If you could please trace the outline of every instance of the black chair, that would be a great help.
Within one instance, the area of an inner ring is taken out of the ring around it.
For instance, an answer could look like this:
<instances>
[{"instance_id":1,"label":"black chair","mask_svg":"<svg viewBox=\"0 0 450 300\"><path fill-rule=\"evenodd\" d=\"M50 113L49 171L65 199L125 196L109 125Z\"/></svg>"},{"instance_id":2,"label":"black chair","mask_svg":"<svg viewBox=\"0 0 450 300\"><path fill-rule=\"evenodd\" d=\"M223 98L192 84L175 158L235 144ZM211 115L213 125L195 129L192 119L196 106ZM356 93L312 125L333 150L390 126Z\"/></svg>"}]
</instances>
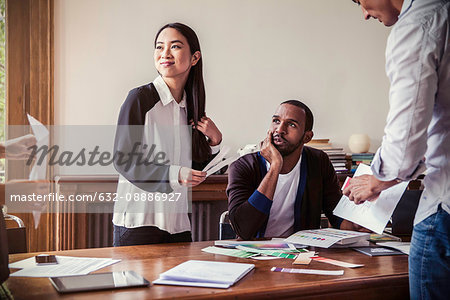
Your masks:
<instances>
[{"instance_id":1,"label":"black chair","mask_svg":"<svg viewBox=\"0 0 450 300\"><path fill-rule=\"evenodd\" d=\"M236 235L234 231L230 222L229 217L228 211L226 211L221 214L219 222L219 240L234 239L236 238Z\"/></svg>"},{"instance_id":2,"label":"black chair","mask_svg":"<svg viewBox=\"0 0 450 300\"><path fill-rule=\"evenodd\" d=\"M414 219L422 192L422 190L406 190L402 196L393 213L392 218L392 234L399 237L404 236L411 236L413 229L413 223Z\"/></svg>"},{"instance_id":3,"label":"black chair","mask_svg":"<svg viewBox=\"0 0 450 300\"><path fill-rule=\"evenodd\" d=\"M11 254L19 253L23 253L27 252L26 228L23 221L19 217L12 215L8 214L4 214L4 219L14 221L17 223L18 227L12 228L7 228L8 249L8 253Z\"/></svg>"}]
</instances>

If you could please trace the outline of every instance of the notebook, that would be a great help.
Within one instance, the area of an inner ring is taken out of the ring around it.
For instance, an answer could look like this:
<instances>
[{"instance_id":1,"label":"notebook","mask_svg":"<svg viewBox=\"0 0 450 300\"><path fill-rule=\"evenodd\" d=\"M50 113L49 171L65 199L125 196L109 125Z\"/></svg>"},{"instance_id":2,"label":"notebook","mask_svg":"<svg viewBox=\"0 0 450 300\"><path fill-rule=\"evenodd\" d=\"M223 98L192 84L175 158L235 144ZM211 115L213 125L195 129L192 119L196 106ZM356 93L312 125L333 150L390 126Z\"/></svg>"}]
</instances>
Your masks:
<instances>
[{"instance_id":1,"label":"notebook","mask_svg":"<svg viewBox=\"0 0 450 300\"><path fill-rule=\"evenodd\" d=\"M400 255L404 255L404 253L398 250L394 249L389 249L385 247L378 247L374 246L376 247L364 247L352 248L352 249L369 256L381 256Z\"/></svg>"},{"instance_id":2,"label":"notebook","mask_svg":"<svg viewBox=\"0 0 450 300\"><path fill-rule=\"evenodd\" d=\"M153 281L153 284L182 285L185 286L205 287L218 288L228 288L241 279L255 267L255 264L236 263L209 261L189 260L161 274L157 280Z\"/></svg>"}]
</instances>

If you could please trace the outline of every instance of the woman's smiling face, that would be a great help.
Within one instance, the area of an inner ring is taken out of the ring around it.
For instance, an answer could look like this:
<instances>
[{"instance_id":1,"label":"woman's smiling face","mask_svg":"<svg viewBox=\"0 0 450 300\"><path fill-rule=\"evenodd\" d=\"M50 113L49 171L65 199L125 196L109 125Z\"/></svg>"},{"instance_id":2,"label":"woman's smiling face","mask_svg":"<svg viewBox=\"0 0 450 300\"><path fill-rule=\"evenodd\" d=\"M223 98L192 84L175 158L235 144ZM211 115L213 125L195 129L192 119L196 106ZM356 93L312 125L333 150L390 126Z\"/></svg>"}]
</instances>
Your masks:
<instances>
[{"instance_id":1,"label":"woman's smiling face","mask_svg":"<svg viewBox=\"0 0 450 300\"><path fill-rule=\"evenodd\" d=\"M187 78L190 70L198 61L200 57L200 52L198 51L192 55L187 39L177 30L173 28L166 28L158 36L155 44L154 57L155 67L162 77L169 78L175 78L179 77L180 79Z\"/></svg>"}]
</instances>

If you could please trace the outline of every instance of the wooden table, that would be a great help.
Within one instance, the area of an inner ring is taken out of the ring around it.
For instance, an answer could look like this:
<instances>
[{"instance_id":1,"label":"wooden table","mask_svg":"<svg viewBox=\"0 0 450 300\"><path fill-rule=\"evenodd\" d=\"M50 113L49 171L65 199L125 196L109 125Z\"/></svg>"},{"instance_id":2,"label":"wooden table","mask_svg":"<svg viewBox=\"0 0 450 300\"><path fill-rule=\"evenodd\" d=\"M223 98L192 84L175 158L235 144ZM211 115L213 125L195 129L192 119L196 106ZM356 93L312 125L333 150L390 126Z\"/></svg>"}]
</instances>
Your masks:
<instances>
[{"instance_id":1,"label":"wooden table","mask_svg":"<svg viewBox=\"0 0 450 300\"><path fill-rule=\"evenodd\" d=\"M269 299L292 298L313 299L317 298L338 299L408 299L408 259L407 255L370 257L349 249L325 249L317 248L321 256L366 265L355 269L343 268L324 263L313 261L307 266L295 266L295 268L302 268L335 270L344 269L345 273L341 276L330 276L282 273L269 271L273 266L284 267L293 267L291 259L280 259L269 261L261 261L217 255L201 252L202 247L211 246L214 242L196 242L194 243L167 244L63 251L53 253L59 255L67 255L83 257L105 257L123 260L120 262L96 272L101 272L133 270L150 281L157 279L159 274L189 259L232 262L253 263L257 266L244 278L229 289L217 289L176 286L154 285L148 288L138 288L108 291L89 292L63 295L58 294L47 278L10 277L6 283L16 299L58 299L62 298L79 299L156 299L174 298L201 299L214 297L221 298L234 298ZM10 263L35 255L36 253L10 255Z\"/></svg>"}]
</instances>

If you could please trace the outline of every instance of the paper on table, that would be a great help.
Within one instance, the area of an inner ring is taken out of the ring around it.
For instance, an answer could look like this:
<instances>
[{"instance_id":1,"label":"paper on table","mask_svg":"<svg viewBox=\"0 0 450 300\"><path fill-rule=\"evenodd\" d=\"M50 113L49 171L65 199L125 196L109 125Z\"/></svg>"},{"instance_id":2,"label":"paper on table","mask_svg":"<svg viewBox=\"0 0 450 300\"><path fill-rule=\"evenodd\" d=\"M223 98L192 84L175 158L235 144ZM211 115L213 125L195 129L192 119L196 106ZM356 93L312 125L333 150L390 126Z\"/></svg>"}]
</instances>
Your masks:
<instances>
[{"instance_id":1,"label":"paper on table","mask_svg":"<svg viewBox=\"0 0 450 300\"><path fill-rule=\"evenodd\" d=\"M170 285L174 285L181 286L179 285L186 286L201 287L216 288L221 288L225 289L230 287L232 285L228 283L218 283L200 282L188 281L174 280L162 279L160 278L155 280L151 283L155 284Z\"/></svg>"},{"instance_id":2,"label":"paper on table","mask_svg":"<svg viewBox=\"0 0 450 300\"><path fill-rule=\"evenodd\" d=\"M327 258L316 256L317 257L312 257L313 260L316 261L322 262L338 266L350 268L356 268L365 266L362 264L354 264L341 261Z\"/></svg>"},{"instance_id":3,"label":"paper on table","mask_svg":"<svg viewBox=\"0 0 450 300\"><path fill-rule=\"evenodd\" d=\"M278 257L291 259L295 259L296 258L296 254L284 253L279 250L280 251L267 250L263 250L249 247L241 246L237 246L236 248L247 252L260 254L265 255L273 256Z\"/></svg>"},{"instance_id":4,"label":"paper on table","mask_svg":"<svg viewBox=\"0 0 450 300\"><path fill-rule=\"evenodd\" d=\"M10 277L48 277L65 276L84 275L110 265L121 261L108 258L71 257L67 256L56 256L59 264L49 265L35 265L35 257L33 257L17 262L9 264L9 268L23 268L23 269L11 274Z\"/></svg>"},{"instance_id":5,"label":"paper on table","mask_svg":"<svg viewBox=\"0 0 450 300\"><path fill-rule=\"evenodd\" d=\"M189 260L161 274L157 280L153 281L154 284L168 284L179 285L198 286L211 287L226 288L232 285L243 277L256 266L253 264L233 263L225 262L207 261Z\"/></svg>"},{"instance_id":6,"label":"paper on table","mask_svg":"<svg viewBox=\"0 0 450 300\"><path fill-rule=\"evenodd\" d=\"M400 251L404 253L409 255L410 249L410 242L402 242L394 241L390 241L388 242L377 242L376 244L380 246L383 246L395 249Z\"/></svg>"},{"instance_id":7,"label":"paper on table","mask_svg":"<svg viewBox=\"0 0 450 300\"><path fill-rule=\"evenodd\" d=\"M267 260L281 259L283 257L269 256L255 256L251 257L251 259L264 261Z\"/></svg>"},{"instance_id":8,"label":"paper on table","mask_svg":"<svg viewBox=\"0 0 450 300\"><path fill-rule=\"evenodd\" d=\"M370 241L368 240L361 240L356 242L347 244L335 244L330 247L331 248L343 248L360 247L365 247L370 246Z\"/></svg>"},{"instance_id":9,"label":"paper on table","mask_svg":"<svg viewBox=\"0 0 450 300\"><path fill-rule=\"evenodd\" d=\"M48 146L49 140L49 132L46 127L31 115L27 114L28 119L32 130L37 142L36 145L38 149L44 146ZM45 162L40 165L35 163L31 171L29 176L29 180L44 180L46 177L47 167L47 163ZM40 221L41 211L33 211L33 215L35 230L38 226Z\"/></svg>"},{"instance_id":10,"label":"paper on table","mask_svg":"<svg viewBox=\"0 0 450 300\"><path fill-rule=\"evenodd\" d=\"M245 246L259 249L272 250L280 250L278 249L287 250L296 250L297 248L292 244L284 242L284 239L271 239L273 240L250 241L225 240L221 240L215 241L214 246L220 246L230 248L236 248L236 246Z\"/></svg>"},{"instance_id":11,"label":"paper on table","mask_svg":"<svg viewBox=\"0 0 450 300\"><path fill-rule=\"evenodd\" d=\"M311 262L312 258L311 257L315 255L315 253L314 251L310 251L308 252L302 253L298 254L298 255L293 264L303 264L307 265Z\"/></svg>"},{"instance_id":12,"label":"paper on table","mask_svg":"<svg viewBox=\"0 0 450 300\"><path fill-rule=\"evenodd\" d=\"M207 253L223 255L230 256L234 257L247 258L257 255L256 253L252 253L244 251L245 250L231 249L221 248L212 246L201 249L203 252L207 252Z\"/></svg>"},{"instance_id":13,"label":"paper on table","mask_svg":"<svg viewBox=\"0 0 450 300\"><path fill-rule=\"evenodd\" d=\"M348 220L373 231L381 235L393 212L403 193L408 185L408 182L402 182L397 184L386 190L382 191L378 199L374 201L366 201L362 204L357 205L346 196L342 196L338 204L334 209L333 214L340 217ZM355 172L354 177L366 174L372 175L370 167L364 164L360 164Z\"/></svg>"}]
</instances>

